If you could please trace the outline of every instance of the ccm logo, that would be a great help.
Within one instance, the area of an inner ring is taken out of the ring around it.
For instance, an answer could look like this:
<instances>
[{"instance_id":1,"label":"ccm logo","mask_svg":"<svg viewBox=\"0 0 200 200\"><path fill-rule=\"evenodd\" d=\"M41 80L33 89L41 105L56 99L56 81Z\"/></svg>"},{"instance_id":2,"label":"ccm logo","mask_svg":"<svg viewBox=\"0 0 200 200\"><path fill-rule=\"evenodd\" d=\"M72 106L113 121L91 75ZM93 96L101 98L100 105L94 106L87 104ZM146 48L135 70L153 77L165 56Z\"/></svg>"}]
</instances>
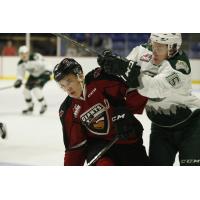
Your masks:
<instances>
[{"instance_id":1,"label":"ccm logo","mask_svg":"<svg viewBox=\"0 0 200 200\"><path fill-rule=\"evenodd\" d=\"M112 122L114 122L118 120L123 119L125 118L125 114L121 114L123 115L117 115L113 117L112 118Z\"/></svg>"}]
</instances>

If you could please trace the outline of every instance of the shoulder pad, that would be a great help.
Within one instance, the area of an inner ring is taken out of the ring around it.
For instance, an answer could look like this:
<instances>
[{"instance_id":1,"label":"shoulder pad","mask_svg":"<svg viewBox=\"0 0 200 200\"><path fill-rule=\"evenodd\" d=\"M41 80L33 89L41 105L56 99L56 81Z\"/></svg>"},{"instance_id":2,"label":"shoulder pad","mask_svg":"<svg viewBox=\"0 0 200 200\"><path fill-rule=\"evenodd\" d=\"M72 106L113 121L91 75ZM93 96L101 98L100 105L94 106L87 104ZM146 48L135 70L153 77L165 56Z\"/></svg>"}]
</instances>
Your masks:
<instances>
[{"instance_id":1,"label":"shoulder pad","mask_svg":"<svg viewBox=\"0 0 200 200\"><path fill-rule=\"evenodd\" d=\"M105 72L103 68L97 68L93 70L88 73L85 77L85 84L88 84L93 81L98 80L102 80L119 81L125 83L125 81L121 78L115 75L109 74Z\"/></svg>"},{"instance_id":2,"label":"shoulder pad","mask_svg":"<svg viewBox=\"0 0 200 200\"><path fill-rule=\"evenodd\" d=\"M29 60L31 61L38 60L40 55L41 54L36 53L32 53L31 55L30 53Z\"/></svg>"},{"instance_id":3,"label":"shoulder pad","mask_svg":"<svg viewBox=\"0 0 200 200\"><path fill-rule=\"evenodd\" d=\"M30 61L35 60L34 57L34 55L36 54L32 53L29 55L29 59Z\"/></svg>"},{"instance_id":4,"label":"shoulder pad","mask_svg":"<svg viewBox=\"0 0 200 200\"><path fill-rule=\"evenodd\" d=\"M91 71L85 76L85 80L88 81L95 79L98 79L102 74L103 69L101 68L95 68L95 69Z\"/></svg>"},{"instance_id":5,"label":"shoulder pad","mask_svg":"<svg viewBox=\"0 0 200 200\"><path fill-rule=\"evenodd\" d=\"M152 47L149 43L146 43L141 45L143 48L150 50L148 51L152 51Z\"/></svg>"},{"instance_id":6,"label":"shoulder pad","mask_svg":"<svg viewBox=\"0 0 200 200\"><path fill-rule=\"evenodd\" d=\"M24 61L20 59L18 63L19 66L21 64L24 63Z\"/></svg>"},{"instance_id":7,"label":"shoulder pad","mask_svg":"<svg viewBox=\"0 0 200 200\"><path fill-rule=\"evenodd\" d=\"M61 119L63 115L68 109L69 109L72 102L72 98L69 96L68 95L61 105L59 109L59 115Z\"/></svg>"},{"instance_id":8,"label":"shoulder pad","mask_svg":"<svg viewBox=\"0 0 200 200\"><path fill-rule=\"evenodd\" d=\"M171 64L172 68L183 73L184 74L190 74L191 72L191 68L189 60L186 54L182 51L178 52L173 58L168 59L169 63Z\"/></svg>"}]
</instances>

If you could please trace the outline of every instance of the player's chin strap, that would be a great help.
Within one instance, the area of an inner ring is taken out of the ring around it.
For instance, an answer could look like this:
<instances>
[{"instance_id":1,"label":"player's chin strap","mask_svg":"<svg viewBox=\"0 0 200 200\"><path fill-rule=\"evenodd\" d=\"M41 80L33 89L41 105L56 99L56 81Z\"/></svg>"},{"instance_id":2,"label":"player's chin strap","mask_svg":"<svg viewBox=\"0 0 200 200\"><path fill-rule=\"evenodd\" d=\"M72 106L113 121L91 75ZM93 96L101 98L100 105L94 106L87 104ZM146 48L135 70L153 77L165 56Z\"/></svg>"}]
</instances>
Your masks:
<instances>
[{"instance_id":1,"label":"player's chin strap","mask_svg":"<svg viewBox=\"0 0 200 200\"><path fill-rule=\"evenodd\" d=\"M80 78L80 74L77 74L77 78L80 83L83 95L83 97L79 97L84 100L85 100L86 92L85 83L84 82L84 78Z\"/></svg>"},{"instance_id":2,"label":"player's chin strap","mask_svg":"<svg viewBox=\"0 0 200 200\"><path fill-rule=\"evenodd\" d=\"M94 157L91 161L88 162L86 166L91 166L108 151L119 139L119 137L120 136L116 135L113 140L108 143L108 145L106 145L103 149L102 147L102 151L101 149L98 154L95 156Z\"/></svg>"}]
</instances>

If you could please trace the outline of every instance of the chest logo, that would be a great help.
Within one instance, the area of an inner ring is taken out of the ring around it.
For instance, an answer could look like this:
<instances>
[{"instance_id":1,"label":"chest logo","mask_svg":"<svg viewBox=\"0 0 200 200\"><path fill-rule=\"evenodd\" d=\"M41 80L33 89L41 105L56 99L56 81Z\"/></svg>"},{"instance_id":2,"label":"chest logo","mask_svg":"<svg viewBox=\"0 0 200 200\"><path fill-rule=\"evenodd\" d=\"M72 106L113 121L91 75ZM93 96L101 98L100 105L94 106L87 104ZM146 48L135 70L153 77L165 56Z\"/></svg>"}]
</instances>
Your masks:
<instances>
[{"instance_id":1,"label":"chest logo","mask_svg":"<svg viewBox=\"0 0 200 200\"><path fill-rule=\"evenodd\" d=\"M99 135L104 135L108 134L109 130L109 120L107 110L101 103L97 103L99 104L96 104L92 107L82 114L80 116L81 121L84 126L92 133Z\"/></svg>"}]
</instances>

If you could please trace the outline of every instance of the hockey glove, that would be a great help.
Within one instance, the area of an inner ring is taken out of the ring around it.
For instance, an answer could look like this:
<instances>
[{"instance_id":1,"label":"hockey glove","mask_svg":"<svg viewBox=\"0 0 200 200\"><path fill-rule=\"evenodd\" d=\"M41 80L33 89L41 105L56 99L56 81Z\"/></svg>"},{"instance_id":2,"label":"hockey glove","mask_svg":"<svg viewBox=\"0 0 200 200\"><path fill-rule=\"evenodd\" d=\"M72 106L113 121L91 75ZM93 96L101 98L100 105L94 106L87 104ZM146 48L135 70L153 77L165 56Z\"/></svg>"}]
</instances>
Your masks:
<instances>
[{"instance_id":1,"label":"hockey glove","mask_svg":"<svg viewBox=\"0 0 200 200\"><path fill-rule=\"evenodd\" d=\"M135 61L132 67L128 73L127 79L126 80L129 87L136 88L139 86L140 86L140 84L138 78L140 74L141 67L138 65L137 64Z\"/></svg>"},{"instance_id":2,"label":"hockey glove","mask_svg":"<svg viewBox=\"0 0 200 200\"><path fill-rule=\"evenodd\" d=\"M104 69L106 73L122 76L126 79L127 83L130 87L134 87L134 88L139 86L138 76L140 75L140 69L141 67L137 65L137 63L115 54L113 54L111 50L104 50L102 54L98 56L97 61L100 66Z\"/></svg>"},{"instance_id":3,"label":"hockey glove","mask_svg":"<svg viewBox=\"0 0 200 200\"><path fill-rule=\"evenodd\" d=\"M108 73L118 75L124 75L126 73L128 65L129 65L129 60L127 60L127 59L115 54L113 54L111 50L104 50L102 54L98 56L97 61L100 66Z\"/></svg>"},{"instance_id":4,"label":"hockey glove","mask_svg":"<svg viewBox=\"0 0 200 200\"><path fill-rule=\"evenodd\" d=\"M142 125L141 124L133 115L126 107L120 107L116 108L115 112L112 118L112 121L115 128L116 132L119 136L120 139L127 139L130 137L136 137L141 136L143 129Z\"/></svg>"},{"instance_id":5,"label":"hockey glove","mask_svg":"<svg viewBox=\"0 0 200 200\"><path fill-rule=\"evenodd\" d=\"M18 81L17 79L15 83L14 84L15 89L16 88L20 88L22 84L22 80L18 79Z\"/></svg>"}]
</instances>

